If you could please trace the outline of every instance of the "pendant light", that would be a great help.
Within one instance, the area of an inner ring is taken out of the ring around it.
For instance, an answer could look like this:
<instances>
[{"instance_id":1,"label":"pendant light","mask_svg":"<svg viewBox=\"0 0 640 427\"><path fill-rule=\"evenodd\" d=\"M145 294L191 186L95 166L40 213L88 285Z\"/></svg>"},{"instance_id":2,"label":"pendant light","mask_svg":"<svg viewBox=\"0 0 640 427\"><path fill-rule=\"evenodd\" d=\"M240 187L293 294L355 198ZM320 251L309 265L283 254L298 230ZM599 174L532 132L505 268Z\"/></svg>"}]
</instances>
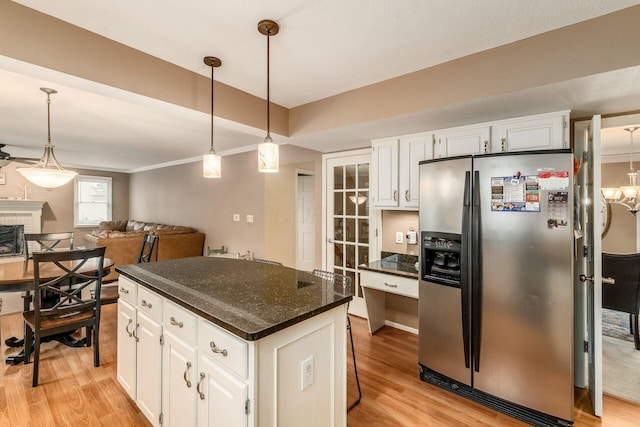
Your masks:
<instances>
[{"instance_id":1,"label":"pendant light","mask_svg":"<svg viewBox=\"0 0 640 427\"><path fill-rule=\"evenodd\" d=\"M267 36L267 134L263 143L258 145L258 166L260 172L271 173L279 171L279 150L278 145L273 142L270 133L270 65L269 61L270 53L270 37L279 33L279 26L275 21L269 20L263 20L258 23L258 31L262 34Z\"/></svg>"},{"instance_id":2,"label":"pendant light","mask_svg":"<svg viewBox=\"0 0 640 427\"><path fill-rule=\"evenodd\" d=\"M214 149L214 72L215 68L221 66L221 60L215 57L209 56L204 57L204 63L211 67L211 139L211 144L209 153L203 156L203 176L206 178L221 178L221 156L216 153Z\"/></svg>"},{"instance_id":3,"label":"pendant light","mask_svg":"<svg viewBox=\"0 0 640 427\"><path fill-rule=\"evenodd\" d=\"M47 143L44 147L44 153L39 163L31 167L27 167L17 168L17 171L35 185L49 189L59 187L67 183L77 175L77 172L64 169L58 162L53 151L54 146L51 144L50 117L50 95L58 93L56 90L48 88L40 88L40 90L47 94L47 116L48 136Z\"/></svg>"}]
</instances>

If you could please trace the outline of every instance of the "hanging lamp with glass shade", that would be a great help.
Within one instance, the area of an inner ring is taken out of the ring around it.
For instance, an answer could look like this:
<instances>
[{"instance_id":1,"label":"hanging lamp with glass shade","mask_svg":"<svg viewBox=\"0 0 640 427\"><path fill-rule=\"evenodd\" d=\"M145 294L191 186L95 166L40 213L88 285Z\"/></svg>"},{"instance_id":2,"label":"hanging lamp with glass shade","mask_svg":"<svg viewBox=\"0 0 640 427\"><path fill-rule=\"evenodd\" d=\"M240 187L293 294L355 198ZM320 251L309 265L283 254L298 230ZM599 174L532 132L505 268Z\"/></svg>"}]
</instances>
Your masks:
<instances>
[{"instance_id":1,"label":"hanging lamp with glass shade","mask_svg":"<svg viewBox=\"0 0 640 427\"><path fill-rule=\"evenodd\" d=\"M35 166L17 168L17 171L35 185L45 188L50 189L62 186L72 180L77 174L77 172L65 169L60 165L56 158L53 150L54 146L51 144L50 95L58 93L56 90L48 88L40 88L40 90L47 94L47 129L48 135L47 144L44 145L44 152L40 161Z\"/></svg>"},{"instance_id":2,"label":"hanging lamp with glass shade","mask_svg":"<svg viewBox=\"0 0 640 427\"><path fill-rule=\"evenodd\" d=\"M208 56L203 59L205 64L211 67L211 114L210 151L203 156L203 177L208 178L221 178L221 156L216 153L214 147L214 72L215 68L221 66L221 60L215 57Z\"/></svg>"},{"instance_id":3,"label":"hanging lamp with glass shade","mask_svg":"<svg viewBox=\"0 0 640 427\"><path fill-rule=\"evenodd\" d=\"M262 34L267 36L267 134L263 143L258 145L258 166L260 172L271 173L279 171L279 146L273 142L270 133L270 46L270 37L279 33L279 26L275 21L269 20L263 20L258 23L258 31Z\"/></svg>"}]
</instances>

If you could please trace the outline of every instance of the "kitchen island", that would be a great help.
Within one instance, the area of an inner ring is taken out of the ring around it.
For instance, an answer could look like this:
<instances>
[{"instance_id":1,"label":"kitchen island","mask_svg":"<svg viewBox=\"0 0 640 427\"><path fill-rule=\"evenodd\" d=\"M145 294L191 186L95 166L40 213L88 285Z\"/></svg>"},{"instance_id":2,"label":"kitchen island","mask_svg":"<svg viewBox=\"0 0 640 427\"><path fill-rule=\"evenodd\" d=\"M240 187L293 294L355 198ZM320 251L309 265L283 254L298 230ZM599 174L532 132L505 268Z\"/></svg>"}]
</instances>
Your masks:
<instances>
[{"instance_id":1,"label":"kitchen island","mask_svg":"<svg viewBox=\"0 0 640 427\"><path fill-rule=\"evenodd\" d=\"M293 425L346 426L346 304L352 299L352 291L304 272L280 266L250 261L202 257L196 257L119 267L118 350L118 380L153 425L287 426Z\"/></svg>"}]
</instances>

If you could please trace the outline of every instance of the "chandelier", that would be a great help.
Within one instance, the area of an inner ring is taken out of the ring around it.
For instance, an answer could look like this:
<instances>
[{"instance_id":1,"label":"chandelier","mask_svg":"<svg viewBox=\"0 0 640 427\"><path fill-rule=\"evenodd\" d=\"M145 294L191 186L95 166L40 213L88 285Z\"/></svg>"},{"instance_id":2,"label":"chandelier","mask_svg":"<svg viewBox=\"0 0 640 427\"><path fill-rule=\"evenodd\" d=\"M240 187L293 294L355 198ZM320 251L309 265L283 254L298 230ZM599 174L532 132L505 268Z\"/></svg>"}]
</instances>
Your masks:
<instances>
[{"instance_id":1,"label":"chandelier","mask_svg":"<svg viewBox=\"0 0 640 427\"><path fill-rule=\"evenodd\" d=\"M59 187L67 183L77 175L77 172L64 169L58 162L53 151L54 146L51 143L50 118L50 95L57 93L56 90L48 88L40 88L40 90L47 94L47 115L48 137L47 142L44 146L44 153L39 163L31 167L26 167L18 168L17 171L35 185L48 189Z\"/></svg>"},{"instance_id":2,"label":"chandelier","mask_svg":"<svg viewBox=\"0 0 640 427\"><path fill-rule=\"evenodd\" d=\"M640 209L640 188L637 183L638 179L638 172L634 169L633 162L633 134L639 127L631 127L623 129L630 133L630 147L631 145L630 156L629 173L627 174L629 181L629 185L616 188L602 188L602 193L603 197L607 203L613 203L620 204L626 207L629 212L634 216Z\"/></svg>"}]
</instances>

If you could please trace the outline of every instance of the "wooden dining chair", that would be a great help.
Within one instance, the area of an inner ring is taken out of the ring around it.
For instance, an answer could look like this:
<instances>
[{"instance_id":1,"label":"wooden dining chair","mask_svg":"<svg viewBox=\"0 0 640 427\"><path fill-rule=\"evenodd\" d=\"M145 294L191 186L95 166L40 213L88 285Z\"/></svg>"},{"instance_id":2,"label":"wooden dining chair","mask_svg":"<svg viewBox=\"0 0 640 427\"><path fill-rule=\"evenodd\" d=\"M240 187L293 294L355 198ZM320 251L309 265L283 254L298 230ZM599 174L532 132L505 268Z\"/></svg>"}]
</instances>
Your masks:
<instances>
[{"instance_id":1,"label":"wooden dining chair","mask_svg":"<svg viewBox=\"0 0 640 427\"><path fill-rule=\"evenodd\" d=\"M334 283L336 285L342 286L345 289L350 287L352 283L351 277L337 273L318 269L313 269L312 275ZM350 319L347 314L347 330L349 334L352 354L355 377L358 392L358 396L354 402L348 407L347 412L348 412L360 403L362 395L357 368L355 351Z\"/></svg>"},{"instance_id":2,"label":"wooden dining chair","mask_svg":"<svg viewBox=\"0 0 640 427\"><path fill-rule=\"evenodd\" d=\"M34 243L39 245L38 251L49 252L64 249L73 250L73 232L60 232L58 233L24 233L24 259L28 260L32 259L32 252L35 250L31 247Z\"/></svg>"},{"instance_id":3,"label":"wooden dining chair","mask_svg":"<svg viewBox=\"0 0 640 427\"><path fill-rule=\"evenodd\" d=\"M29 363L33 345L34 360L32 386L37 387L41 342L42 338L66 332L70 332L84 327L86 331L85 345L89 347L93 346L94 366L98 367L100 363L99 350L100 300L90 296L90 292L85 292L83 297L83 290L93 288L96 295L100 293L103 274L105 247L100 248L52 252L37 252L33 254L34 283L33 294L33 309L23 313L25 328L25 363ZM59 268L60 274L52 279L41 279L41 272ZM89 260L96 260L96 269L91 272L78 272ZM58 298L52 306L44 299L46 294L55 294Z\"/></svg>"},{"instance_id":4,"label":"wooden dining chair","mask_svg":"<svg viewBox=\"0 0 640 427\"><path fill-rule=\"evenodd\" d=\"M155 254L155 259L157 262L157 251L153 252L158 239L158 235L145 234L142 243L137 261L139 263L151 262ZM116 303L119 297L117 282L113 285L107 285L102 287L100 297L101 305L106 305Z\"/></svg>"}]
</instances>

